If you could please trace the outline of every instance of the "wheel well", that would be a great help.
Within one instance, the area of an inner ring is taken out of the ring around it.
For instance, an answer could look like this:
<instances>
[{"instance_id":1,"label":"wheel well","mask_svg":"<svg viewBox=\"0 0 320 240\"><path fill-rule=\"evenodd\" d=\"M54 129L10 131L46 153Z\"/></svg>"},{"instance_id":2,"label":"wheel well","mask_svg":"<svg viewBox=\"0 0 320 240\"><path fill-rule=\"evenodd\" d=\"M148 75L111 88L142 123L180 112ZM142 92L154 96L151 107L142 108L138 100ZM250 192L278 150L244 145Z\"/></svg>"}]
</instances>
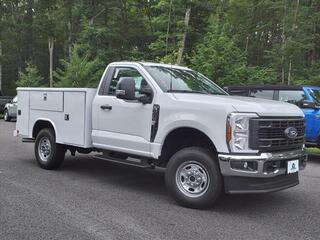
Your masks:
<instances>
[{"instance_id":1,"label":"wheel well","mask_svg":"<svg viewBox=\"0 0 320 240\"><path fill-rule=\"evenodd\" d=\"M48 121L42 120L40 120L36 122L33 128L32 137L35 138L36 138L36 137L41 130L45 128L49 128L53 130L54 130L54 128L52 124Z\"/></svg>"},{"instance_id":2,"label":"wheel well","mask_svg":"<svg viewBox=\"0 0 320 240\"><path fill-rule=\"evenodd\" d=\"M182 149L186 147L190 147L195 146L204 148L214 153L217 153L216 149L213 143L209 137L205 134L197 129L184 127L186 128L179 128L174 130L168 134L164 142L162 149L160 158L162 166L166 166L169 160L173 154Z\"/></svg>"}]
</instances>

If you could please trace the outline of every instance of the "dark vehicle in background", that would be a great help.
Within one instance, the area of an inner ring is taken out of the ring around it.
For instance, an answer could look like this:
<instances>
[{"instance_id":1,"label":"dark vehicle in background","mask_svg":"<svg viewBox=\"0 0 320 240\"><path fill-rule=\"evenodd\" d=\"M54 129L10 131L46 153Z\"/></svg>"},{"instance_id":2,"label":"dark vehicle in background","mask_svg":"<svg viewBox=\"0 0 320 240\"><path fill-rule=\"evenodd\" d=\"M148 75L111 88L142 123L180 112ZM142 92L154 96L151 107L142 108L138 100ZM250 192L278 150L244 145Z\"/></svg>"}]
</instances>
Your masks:
<instances>
[{"instance_id":1,"label":"dark vehicle in background","mask_svg":"<svg viewBox=\"0 0 320 240\"><path fill-rule=\"evenodd\" d=\"M250 85L248 86L230 86L223 88L231 95L235 95L267 99L272 100L282 101L294 104L300 107L303 111L305 115L306 127L306 146L320 147L320 87L314 86L298 86L276 85Z\"/></svg>"},{"instance_id":2,"label":"dark vehicle in background","mask_svg":"<svg viewBox=\"0 0 320 240\"><path fill-rule=\"evenodd\" d=\"M13 98L13 97L8 96L4 96L0 90L0 114L3 114L4 112L4 108L6 104L11 102Z\"/></svg>"},{"instance_id":3,"label":"dark vehicle in background","mask_svg":"<svg viewBox=\"0 0 320 240\"><path fill-rule=\"evenodd\" d=\"M17 107L18 101L17 96L15 96L12 101L11 101L5 105L3 113L3 117L5 121L11 121L11 119L15 118L16 120L17 114Z\"/></svg>"}]
</instances>

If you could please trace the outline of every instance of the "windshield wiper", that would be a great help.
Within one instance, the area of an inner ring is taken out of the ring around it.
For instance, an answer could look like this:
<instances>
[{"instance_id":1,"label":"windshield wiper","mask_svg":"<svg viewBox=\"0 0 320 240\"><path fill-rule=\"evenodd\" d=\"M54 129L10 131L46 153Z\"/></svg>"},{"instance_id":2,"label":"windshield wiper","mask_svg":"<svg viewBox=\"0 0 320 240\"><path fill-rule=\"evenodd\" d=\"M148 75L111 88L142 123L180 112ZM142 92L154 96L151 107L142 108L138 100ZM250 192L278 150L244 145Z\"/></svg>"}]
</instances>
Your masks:
<instances>
[{"instance_id":1,"label":"windshield wiper","mask_svg":"<svg viewBox=\"0 0 320 240\"><path fill-rule=\"evenodd\" d=\"M186 90L169 90L171 89L167 90L167 92L174 93L191 93L204 94L208 94L208 93L200 91Z\"/></svg>"}]
</instances>

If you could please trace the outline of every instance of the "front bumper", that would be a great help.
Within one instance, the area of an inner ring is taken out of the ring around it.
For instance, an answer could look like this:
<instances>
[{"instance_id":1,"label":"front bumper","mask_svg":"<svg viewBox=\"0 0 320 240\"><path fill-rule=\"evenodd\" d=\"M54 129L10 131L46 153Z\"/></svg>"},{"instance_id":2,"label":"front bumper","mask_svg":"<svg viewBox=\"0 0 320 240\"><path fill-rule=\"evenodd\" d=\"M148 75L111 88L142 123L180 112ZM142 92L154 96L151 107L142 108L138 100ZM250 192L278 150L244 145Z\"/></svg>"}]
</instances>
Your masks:
<instances>
[{"instance_id":1,"label":"front bumper","mask_svg":"<svg viewBox=\"0 0 320 240\"><path fill-rule=\"evenodd\" d=\"M292 174L287 174L287 162L291 160L299 160L299 171L305 169L307 158L306 152L302 149L292 151L272 153L262 153L258 155L247 155L219 154L218 156L221 172L224 177L225 183L225 191L228 193L251 193L270 192L280 190L294 186L299 184L298 173Z\"/></svg>"}]
</instances>

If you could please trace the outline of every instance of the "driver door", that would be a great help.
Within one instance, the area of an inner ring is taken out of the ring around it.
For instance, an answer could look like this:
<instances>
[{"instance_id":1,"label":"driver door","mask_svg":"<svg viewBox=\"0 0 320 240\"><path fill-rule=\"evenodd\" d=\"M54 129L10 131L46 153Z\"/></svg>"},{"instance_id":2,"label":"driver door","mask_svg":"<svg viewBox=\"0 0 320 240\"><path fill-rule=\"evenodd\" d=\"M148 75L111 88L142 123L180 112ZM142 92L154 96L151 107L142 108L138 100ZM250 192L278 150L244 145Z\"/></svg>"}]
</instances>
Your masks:
<instances>
[{"instance_id":1,"label":"driver door","mask_svg":"<svg viewBox=\"0 0 320 240\"><path fill-rule=\"evenodd\" d=\"M101 95L97 95L94 101L94 105L93 114L98 114L97 123L98 129L95 129L94 146L105 149L128 153L145 156L151 156L150 142L153 104L143 104L135 100L124 100L116 97L117 84L121 78L131 77L135 80L136 96L138 95L141 87L150 86L144 76L135 67L114 67L111 74L109 74L110 79L106 81L111 83L107 86L107 91Z\"/></svg>"}]
</instances>

